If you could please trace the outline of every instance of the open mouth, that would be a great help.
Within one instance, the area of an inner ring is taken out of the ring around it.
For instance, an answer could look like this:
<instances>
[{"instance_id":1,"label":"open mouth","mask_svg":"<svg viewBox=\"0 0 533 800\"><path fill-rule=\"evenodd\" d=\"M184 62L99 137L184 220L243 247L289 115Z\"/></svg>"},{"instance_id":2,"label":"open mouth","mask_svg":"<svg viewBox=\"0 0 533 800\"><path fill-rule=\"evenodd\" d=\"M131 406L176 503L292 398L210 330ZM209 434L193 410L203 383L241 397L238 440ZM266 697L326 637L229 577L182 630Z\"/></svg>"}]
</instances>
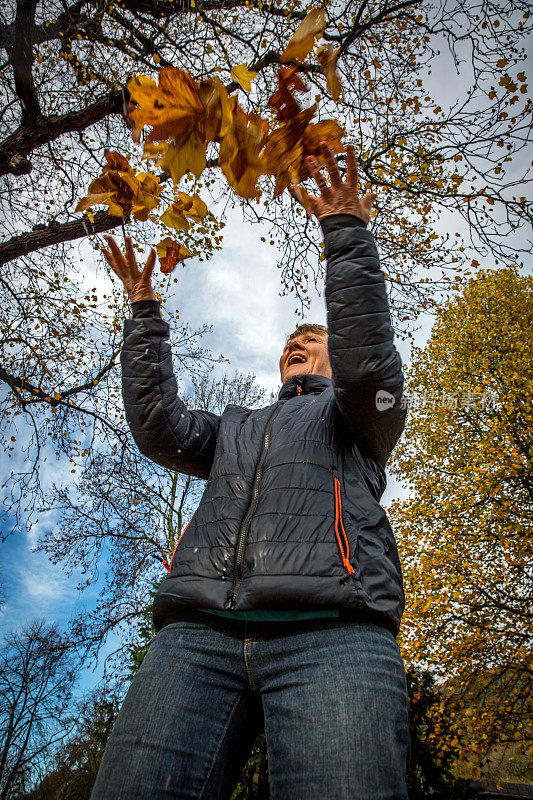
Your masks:
<instances>
[{"instance_id":1,"label":"open mouth","mask_svg":"<svg viewBox=\"0 0 533 800\"><path fill-rule=\"evenodd\" d=\"M300 364L305 363L307 359L303 356L299 354L293 354L289 359L287 365L291 366L295 364Z\"/></svg>"}]
</instances>

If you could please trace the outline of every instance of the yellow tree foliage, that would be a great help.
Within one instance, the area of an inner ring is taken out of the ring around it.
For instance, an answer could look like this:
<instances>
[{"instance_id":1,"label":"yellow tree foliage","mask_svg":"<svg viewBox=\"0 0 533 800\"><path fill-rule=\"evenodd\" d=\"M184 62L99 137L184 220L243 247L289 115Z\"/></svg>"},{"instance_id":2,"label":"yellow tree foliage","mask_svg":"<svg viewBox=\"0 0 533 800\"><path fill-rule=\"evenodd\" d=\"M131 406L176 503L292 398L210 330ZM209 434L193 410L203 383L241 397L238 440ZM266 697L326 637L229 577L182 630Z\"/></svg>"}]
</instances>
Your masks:
<instances>
[{"instance_id":1,"label":"yellow tree foliage","mask_svg":"<svg viewBox=\"0 0 533 800\"><path fill-rule=\"evenodd\" d=\"M517 741L523 744L531 734L526 725L531 711L531 679L533 591L533 280L511 267L495 271L483 271L469 281L450 303L439 312L428 344L416 351L408 374L411 409L405 433L391 460L392 472L411 489L408 499L392 503L390 514L405 572L407 602L401 645L409 664L429 666L446 683L455 709L455 726L473 765L493 741Z\"/></svg>"}]
</instances>

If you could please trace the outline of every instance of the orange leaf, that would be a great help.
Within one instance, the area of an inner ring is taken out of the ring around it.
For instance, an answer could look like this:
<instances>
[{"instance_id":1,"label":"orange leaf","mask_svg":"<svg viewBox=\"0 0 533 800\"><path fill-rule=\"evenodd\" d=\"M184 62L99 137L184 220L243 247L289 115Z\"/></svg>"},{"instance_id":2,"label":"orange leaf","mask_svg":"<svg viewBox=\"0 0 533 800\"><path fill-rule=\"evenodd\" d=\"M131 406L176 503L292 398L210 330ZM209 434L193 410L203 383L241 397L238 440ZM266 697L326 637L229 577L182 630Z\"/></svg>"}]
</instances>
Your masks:
<instances>
[{"instance_id":1,"label":"orange leaf","mask_svg":"<svg viewBox=\"0 0 533 800\"><path fill-rule=\"evenodd\" d=\"M294 91L307 92L308 86L297 73L297 67L291 67L282 67L278 69L278 86L275 92L268 100L268 106L277 109L277 120L284 120L293 118L300 114L302 109L294 96Z\"/></svg>"},{"instance_id":2,"label":"orange leaf","mask_svg":"<svg viewBox=\"0 0 533 800\"><path fill-rule=\"evenodd\" d=\"M129 81L127 87L134 102L138 103L138 107L131 112L130 117L139 129L147 125L153 126L148 138L152 142L162 141L180 136L192 130L205 111L200 98L198 84L187 71L177 68L162 68L158 73L159 85L149 82Z\"/></svg>"},{"instance_id":3,"label":"orange leaf","mask_svg":"<svg viewBox=\"0 0 533 800\"><path fill-rule=\"evenodd\" d=\"M320 164L324 164L324 157L320 148L320 143L323 139L329 143L334 153L343 152L341 139L345 132L335 120L324 120L315 124L309 124L309 119L314 115L314 107L300 114L297 118L290 120L282 125L270 135L265 145L264 156L267 162L269 174L276 174L276 182L273 196L278 196L292 183L298 183L310 176L305 163L305 158L309 155L314 155Z\"/></svg>"}]
</instances>

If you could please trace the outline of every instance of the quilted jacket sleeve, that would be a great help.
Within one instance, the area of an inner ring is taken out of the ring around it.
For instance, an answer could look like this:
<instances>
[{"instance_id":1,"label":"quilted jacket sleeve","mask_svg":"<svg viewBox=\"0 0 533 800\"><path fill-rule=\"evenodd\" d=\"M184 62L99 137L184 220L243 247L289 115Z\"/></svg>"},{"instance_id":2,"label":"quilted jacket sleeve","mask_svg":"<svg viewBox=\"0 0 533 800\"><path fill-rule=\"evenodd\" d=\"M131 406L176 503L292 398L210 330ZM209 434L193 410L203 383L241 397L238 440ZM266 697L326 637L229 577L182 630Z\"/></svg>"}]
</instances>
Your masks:
<instances>
[{"instance_id":1,"label":"quilted jacket sleeve","mask_svg":"<svg viewBox=\"0 0 533 800\"><path fill-rule=\"evenodd\" d=\"M134 439L141 453L162 466L200 478L207 478L211 469L220 419L216 414L200 411L189 411L178 395L177 386L172 364L172 356L169 344L169 325L161 318L159 302L155 301L139 301L132 304L133 318L125 320L123 348L121 354L122 376L122 389L126 418Z\"/></svg>"},{"instance_id":2,"label":"quilted jacket sleeve","mask_svg":"<svg viewBox=\"0 0 533 800\"><path fill-rule=\"evenodd\" d=\"M342 414L349 426L360 449L384 467L403 430L407 411L402 400L403 376L400 356L394 345L385 281L373 235L356 216L342 214L322 219L327 267L325 292L328 315L328 343L335 395Z\"/></svg>"}]
</instances>

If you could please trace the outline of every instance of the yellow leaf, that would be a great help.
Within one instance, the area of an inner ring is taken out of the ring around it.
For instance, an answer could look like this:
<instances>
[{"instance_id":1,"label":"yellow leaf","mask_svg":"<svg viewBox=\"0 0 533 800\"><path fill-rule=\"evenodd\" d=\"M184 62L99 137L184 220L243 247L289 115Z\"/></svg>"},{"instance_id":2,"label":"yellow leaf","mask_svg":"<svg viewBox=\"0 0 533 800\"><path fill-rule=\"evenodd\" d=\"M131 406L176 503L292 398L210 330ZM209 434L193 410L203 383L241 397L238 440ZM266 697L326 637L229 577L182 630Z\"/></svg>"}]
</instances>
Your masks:
<instances>
[{"instance_id":1,"label":"yellow leaf","mask_svg":"<svg viewBox=\"0 0 533 800\"><path fill-rule=\"evenodd\" d=\"M169 172L176 186L187 171L191 171L198 179L206 166L206 145L194 131L189 134L187 133L183 136L169 144L164 155L159 162L160 168Z\"/></svg>"},{"instance_id":2,"label":"yellow leaf","mask_svg":"<svg viewBox=\"0 0 533 800\"><path fill-rule=\"evenodd\" d=\"M317 54L318 59L322 67L327 79L327 87L330 94L334 100L338 100L342 92L340 80L336 69L338 57L340 53L340 48L336 49L329 44L320 48Z\"/></svg>"},{"instance_id":3,"label":"yellow leaf","mask_svg":"<svg viewBox=\"0 0 533 800\"><path fill-rule=\"evenodd\" d=\"M283 64L289 61L303 61L309 53L313 47L316 39L322 35L326 26L326 16L324 8L315 8L310 10L293 35L287 46L281 55L280 60Z\"/></svg>"},{"instance_id":4,"label":"yellow leaf","mask_svg":"<svg viewBox=\"0 0 533 800\"><path fill-rule=\"evenodd\" d=\"M160 219L166 225L175 229L188 230L190 226L188 221L184 215L178 211L177 212L172 204L166 210Z\"/></svg>"},{"instance_id":5,"label":"yellow leaf","mask_svg":"<svg viewBox=\"0 0 533 800\"><path fill-rule=\"evenodd\" d=\"M258 73L253 71L249 71L246 62L231 69L230 74L232 79L238 83L245 91L249 92L251 89L251 82L254 80Z\"/></svg>"},{"instance_id":6,"label":"yellow leaf","mask_svg":"<svg viewBox=\"0 0 533 800\"><path fill-rule=\"evenodd\" d=\"M198 221L203 220L208 210L206 203L205 203L196 192L192 197L183 192L179 191L178 195L183 205L185 215Z\"/></svg>"}]
</instances>

